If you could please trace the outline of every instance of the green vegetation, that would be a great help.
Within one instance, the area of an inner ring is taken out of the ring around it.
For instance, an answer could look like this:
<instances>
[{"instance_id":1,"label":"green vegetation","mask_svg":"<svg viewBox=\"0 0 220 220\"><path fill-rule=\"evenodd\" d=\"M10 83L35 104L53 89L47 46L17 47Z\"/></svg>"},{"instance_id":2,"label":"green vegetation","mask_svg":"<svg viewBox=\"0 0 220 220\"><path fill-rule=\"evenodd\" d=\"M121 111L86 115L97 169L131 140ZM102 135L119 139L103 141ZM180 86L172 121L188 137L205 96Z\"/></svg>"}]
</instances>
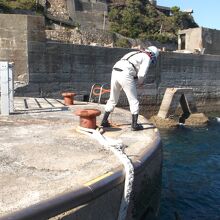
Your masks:
<instances>
[{"instance_id":1,"label":"green vegetation","mask_svg":"<svg viewBox=\"0 0 220 220\"><path fill-rule=\"evenodd\" d=\"M36 3L36 0L0 0L0 7L1 11L8 13L8 12L10 13L17 9L24 10L34 11L41 12L43 7Z\"/></svg>"},{"instance_id":2,"label":"green vegetation","mask_svg":"<svg viewBox=\"0 0 220 220\"><path fill-rule=\"evenodd\" d=\"M131 47L131 44L128 39L122 38L120 38L116 40L115 45L116 47L129 48Z\"/></svg>"},{"instance_id":3,"label":"green vegetation","mask_svg":"<svg viewBox=\"0 0 220 220\"><path fill-rule=\"evenodd\" d=\"M111 31L116 32L126 37L133 38L138 38L144 40L155 40L159 41L163 43L168 42L177 42L177 34L178 30L189 28L198 27L194 20L192 16L185 12L180 11L180 7L175 7L171 8L171 16L168 16L158 10L153 6L146 0L125 0L125 3L121 4L114 4L110 9L109 15L110 27Z\"/></svg>"}]
</instances>

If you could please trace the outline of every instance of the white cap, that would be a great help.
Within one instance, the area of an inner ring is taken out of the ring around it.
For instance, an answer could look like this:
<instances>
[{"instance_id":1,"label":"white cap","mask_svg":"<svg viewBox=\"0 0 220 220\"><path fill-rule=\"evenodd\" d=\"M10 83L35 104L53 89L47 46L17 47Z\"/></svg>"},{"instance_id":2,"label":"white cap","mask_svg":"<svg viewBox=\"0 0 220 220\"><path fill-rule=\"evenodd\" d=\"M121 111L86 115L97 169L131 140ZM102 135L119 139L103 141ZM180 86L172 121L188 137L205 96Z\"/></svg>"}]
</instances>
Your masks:
<instances>
[{"instance_id":1,"label":"white cap","mask_svg":"<svg viewBox=\"0 0 220 220\"><path fill-rule=\"evenodd\" d=\"M157 58L159 54L159 51L157 47L153 46L149 46L146 50L147 50L154 53Z\"/></svg>"}]
</instances>

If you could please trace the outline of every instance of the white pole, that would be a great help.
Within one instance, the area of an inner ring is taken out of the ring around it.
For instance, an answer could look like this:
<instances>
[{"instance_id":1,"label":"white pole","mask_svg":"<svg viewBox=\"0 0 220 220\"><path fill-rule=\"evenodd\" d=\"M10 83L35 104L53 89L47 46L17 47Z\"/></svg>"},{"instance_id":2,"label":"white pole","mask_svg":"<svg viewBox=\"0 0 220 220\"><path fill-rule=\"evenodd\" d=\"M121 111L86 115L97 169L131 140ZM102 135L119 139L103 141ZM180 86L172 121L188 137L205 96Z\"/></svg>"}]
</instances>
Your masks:
<instances>
[{"instance_id":1,"label":"white pole","mask_svg":"<svg viewBox=\"0 0 220 220\"><path fill-rule=\"evenodd\" d=\"M13 70L13 63L10 63L6 61L1 61L0 64L0 76L1 94L1 115L8 115L14 111L14 89Z\"/></svg>"},{"instance_id":2,"label":"white pole","mask_svg":"<svg viewBox=\"0 0 220 220\"><path fill-rule=\"evenodd\" d=\"M10 62L8 65L8 70L9 86L9 99L10 113L13 113L14 111L14 86L13 71L13 64L15 63Z\"/></svg>"},{"instance_id":3,"label":"white pole","mask_svg":"<svg viewBox=\"0 0 220 220\"><path fill-rule=\"evenodd\" d=\"M4 115L9 115L10 109L9 104L10 106L9 99L9 85L8 67L8 62L2 61L1 63L0 61L0 66L1 82L1 114Z\"/></svg>"}]
</instances>

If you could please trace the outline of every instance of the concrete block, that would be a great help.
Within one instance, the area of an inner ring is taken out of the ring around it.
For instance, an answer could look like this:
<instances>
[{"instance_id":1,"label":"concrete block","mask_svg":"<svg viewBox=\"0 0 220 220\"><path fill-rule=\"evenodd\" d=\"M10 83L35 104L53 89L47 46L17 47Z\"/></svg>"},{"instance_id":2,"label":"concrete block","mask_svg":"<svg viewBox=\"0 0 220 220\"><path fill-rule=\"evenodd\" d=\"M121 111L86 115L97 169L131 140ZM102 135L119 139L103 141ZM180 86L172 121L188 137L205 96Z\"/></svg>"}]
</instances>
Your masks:
<instances>
[{"instance_id":1,"label":"concrete block","mask_svg":"<svg viewBox=\"0 0 220 220\"><path fill-rule=\"evenodd\" d=\"M166 118L170 115L173 115L179 104L180 104L182 109L184 113L188 113L187 112L191 113L191 111L190 107L191 105L192 109L195 113L196 109L196 105L193 98L189 98L190 100L190 106L189 106L188 102L187 97L193 96L193 90L189 88L167 88L162 101L159 112L158 113L158 117L165 119Z\"/></svg>"}]
</instances>

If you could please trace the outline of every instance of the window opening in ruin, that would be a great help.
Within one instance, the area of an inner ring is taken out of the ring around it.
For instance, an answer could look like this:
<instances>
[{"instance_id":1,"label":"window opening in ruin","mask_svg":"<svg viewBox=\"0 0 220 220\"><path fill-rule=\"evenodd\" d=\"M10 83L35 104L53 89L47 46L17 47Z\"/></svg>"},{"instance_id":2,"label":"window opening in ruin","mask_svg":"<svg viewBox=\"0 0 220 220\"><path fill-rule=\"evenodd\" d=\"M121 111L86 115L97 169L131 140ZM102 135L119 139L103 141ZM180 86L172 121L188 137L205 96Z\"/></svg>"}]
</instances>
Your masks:
<instances>
[{"instance_id":1,"label":"window opening in ruin","mask_svg":"<svg viewBox=\"0 0 220 220\"><path fill-rule=\"evenodd\" d=\"M180 45L180 49L183 50L185 49L185 39L186 35L185 34L181 34L180 36L180 40L181 44Z\"/></svg>"}]
</instances>

